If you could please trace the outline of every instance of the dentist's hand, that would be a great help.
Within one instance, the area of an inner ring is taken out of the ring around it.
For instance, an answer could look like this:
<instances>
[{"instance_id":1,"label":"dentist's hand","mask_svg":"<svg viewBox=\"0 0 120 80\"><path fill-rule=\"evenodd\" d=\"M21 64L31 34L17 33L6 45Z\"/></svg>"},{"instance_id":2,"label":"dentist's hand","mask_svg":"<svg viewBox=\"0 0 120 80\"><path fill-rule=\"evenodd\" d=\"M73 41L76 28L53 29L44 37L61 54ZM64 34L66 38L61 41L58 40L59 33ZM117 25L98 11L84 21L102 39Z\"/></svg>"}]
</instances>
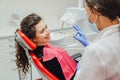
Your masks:
<instances>
[{"instance_id":1,"label":"dentist's hand","mask_svg":"<svg viewBox=\"0 0 120 80\"><path fill-rule=\"evenodd\" d=\"M80 27L78 25L74 25L73 28L77 31L75 35L74 34L74 38L80 42L85 46L88 46L89 45L89 41L87 39L85 35L82 31Z\"/></svg>"}]
</instances>

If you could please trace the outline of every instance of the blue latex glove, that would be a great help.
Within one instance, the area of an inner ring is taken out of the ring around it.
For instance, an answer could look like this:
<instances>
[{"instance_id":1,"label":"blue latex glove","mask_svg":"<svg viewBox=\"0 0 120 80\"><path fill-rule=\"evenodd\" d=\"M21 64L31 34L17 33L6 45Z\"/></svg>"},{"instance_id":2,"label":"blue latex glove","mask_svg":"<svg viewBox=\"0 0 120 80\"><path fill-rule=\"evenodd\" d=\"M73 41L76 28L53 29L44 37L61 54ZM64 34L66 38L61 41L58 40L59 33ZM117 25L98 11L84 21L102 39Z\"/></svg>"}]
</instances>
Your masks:
<instances>
[{"instance_id":1,"label":"blue latex glove","mask_svg":"<svg viewBox=\"0 0 120 80\"><path fill-rule=\"evenodd\" d=\"M89 44L89 42L86 37L84 33L83 33L81 28L77 25L73 25L73 28L77 31L75 35L74 34L74 38L84 45L84 46L88 46Z\"/></svg>"}]
</instances>

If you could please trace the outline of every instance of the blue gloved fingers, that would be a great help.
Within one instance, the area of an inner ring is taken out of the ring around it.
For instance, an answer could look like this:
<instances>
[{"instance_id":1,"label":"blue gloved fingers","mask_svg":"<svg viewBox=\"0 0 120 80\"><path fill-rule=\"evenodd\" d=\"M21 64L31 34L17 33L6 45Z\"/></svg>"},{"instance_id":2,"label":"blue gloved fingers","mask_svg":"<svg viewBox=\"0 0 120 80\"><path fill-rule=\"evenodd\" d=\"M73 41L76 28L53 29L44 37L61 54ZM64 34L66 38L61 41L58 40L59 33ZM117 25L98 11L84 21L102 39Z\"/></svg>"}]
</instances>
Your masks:
<instances>
[{"instance_id":1,"label":"blue gloved fingers","mask_svg":"<svg viewBox=\"0 0 120 80\"><path fill-rule=\"evenodd\" d=\"M87 42L80 36L76 35L78 36L73 36L74 38L84 45L86 45Z\"/></svg>"},{"instance_id":2,"label":"blue gloved fingers","mask_svg":"<svg viewBox=\"0 0 120 80\"><path fill-rule=\"evenodd\" d=\"M81 36L80 32L76 32L76 34L74 36L78 38Z\"/></svg>"},{"instance_id":3,"label":"blue gloved fingers","mask_svg":"<svg viewBox=\"0 0 120 80\"><path fill-rule=\"evenodd\" d=\"M79 37L77 36L73 36L75 39L79 41Z\"/></svg>"},{"instance_id":4,"label":"blue gloved fingers","mask_svg":"<svg viewBox=\"0 0 120 80\"><path fill-rule=\"evenodd\" d=\"M75 32L77 33L73 36L77 41L78 39L78 41L82 39L82 33L80 32Z\"/></svg>"},{"instance_id":5,"label":"blue gloved fingers","mask_svg":"<svg viewBox=\"0 0 120 80\"><path fill-rule=\"evenodd\" d=\"M82 32L76 32L76 33L73 37L85 46L88 46L89 44L89 42L86 37L84 33Z\"/></svg>"},{"instance_id":6,"label":"blue gloved fingers","mask_svg":"<svg viewBox=\"0 0 120 80\"><path fill-rule=\"evenodd\" d=\"M77 31L79 31L79 27L78 29L77 25L73 25L73 28Z\"/></svg>"},{"instance_id":7,"label":"blue gloved fingers","mask_svg":"<svg viewBox=\"0 0 120 80\"><path fill-rule=\"evenodd\" d=\"M73 28L78 31L81 31L82 33L82 28L81 30L80 26L76 25L73 25Z\"/></svg>"}]
</instances>

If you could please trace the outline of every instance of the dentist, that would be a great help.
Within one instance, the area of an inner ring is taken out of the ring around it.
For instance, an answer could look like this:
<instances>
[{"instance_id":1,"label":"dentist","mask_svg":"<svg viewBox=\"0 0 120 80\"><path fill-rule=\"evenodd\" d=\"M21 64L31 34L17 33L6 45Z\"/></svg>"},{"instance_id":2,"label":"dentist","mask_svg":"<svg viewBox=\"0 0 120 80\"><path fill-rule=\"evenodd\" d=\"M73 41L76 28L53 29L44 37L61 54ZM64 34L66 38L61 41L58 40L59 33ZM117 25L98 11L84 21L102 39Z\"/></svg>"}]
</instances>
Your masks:
<instances>
[{"instance_id":1,"label":"dentist","mask_svg":"<svg viewBox=\"0 0 120 80\"><path fill-rule=\"evenodd\" d=\"M78 62L80 63L80 67L77 71L76 76L75 74L74 80L120 80L120 20L119 22L120 14L120 0L85 0L85 8L87 12L88 16L88 18L91 24L96 24L97 29L98 27L99 32L97 36L93 42L89 43L89 42L82 31L77 25L73 26L77 31L77 32L74 37L76 39L85 46L84 52L82 56L82 59Z\"/></svg>"}]
</instances>

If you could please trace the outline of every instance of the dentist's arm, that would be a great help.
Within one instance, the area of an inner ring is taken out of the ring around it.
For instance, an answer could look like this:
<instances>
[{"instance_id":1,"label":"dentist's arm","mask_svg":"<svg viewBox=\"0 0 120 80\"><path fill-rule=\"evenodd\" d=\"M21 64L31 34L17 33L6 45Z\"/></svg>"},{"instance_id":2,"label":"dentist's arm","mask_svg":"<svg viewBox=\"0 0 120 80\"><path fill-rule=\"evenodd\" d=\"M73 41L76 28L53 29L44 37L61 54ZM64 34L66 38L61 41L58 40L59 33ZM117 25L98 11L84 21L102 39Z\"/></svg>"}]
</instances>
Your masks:
<instances>
[{"instance_id":1,"label":"dentist's arm","mask_svg":"<svg viewBox=\"0 0 120 80\"><path fill-rule=\"evenodd\" d=\"M85 47L89 45L90 43L83 32L82 33L82 29L77 25L74 25L73 28L77 31L75 35L74 34L74 38L80 42L81 43L83 43L81 44L85 46Z\"/></svg>"}]
</instances>

